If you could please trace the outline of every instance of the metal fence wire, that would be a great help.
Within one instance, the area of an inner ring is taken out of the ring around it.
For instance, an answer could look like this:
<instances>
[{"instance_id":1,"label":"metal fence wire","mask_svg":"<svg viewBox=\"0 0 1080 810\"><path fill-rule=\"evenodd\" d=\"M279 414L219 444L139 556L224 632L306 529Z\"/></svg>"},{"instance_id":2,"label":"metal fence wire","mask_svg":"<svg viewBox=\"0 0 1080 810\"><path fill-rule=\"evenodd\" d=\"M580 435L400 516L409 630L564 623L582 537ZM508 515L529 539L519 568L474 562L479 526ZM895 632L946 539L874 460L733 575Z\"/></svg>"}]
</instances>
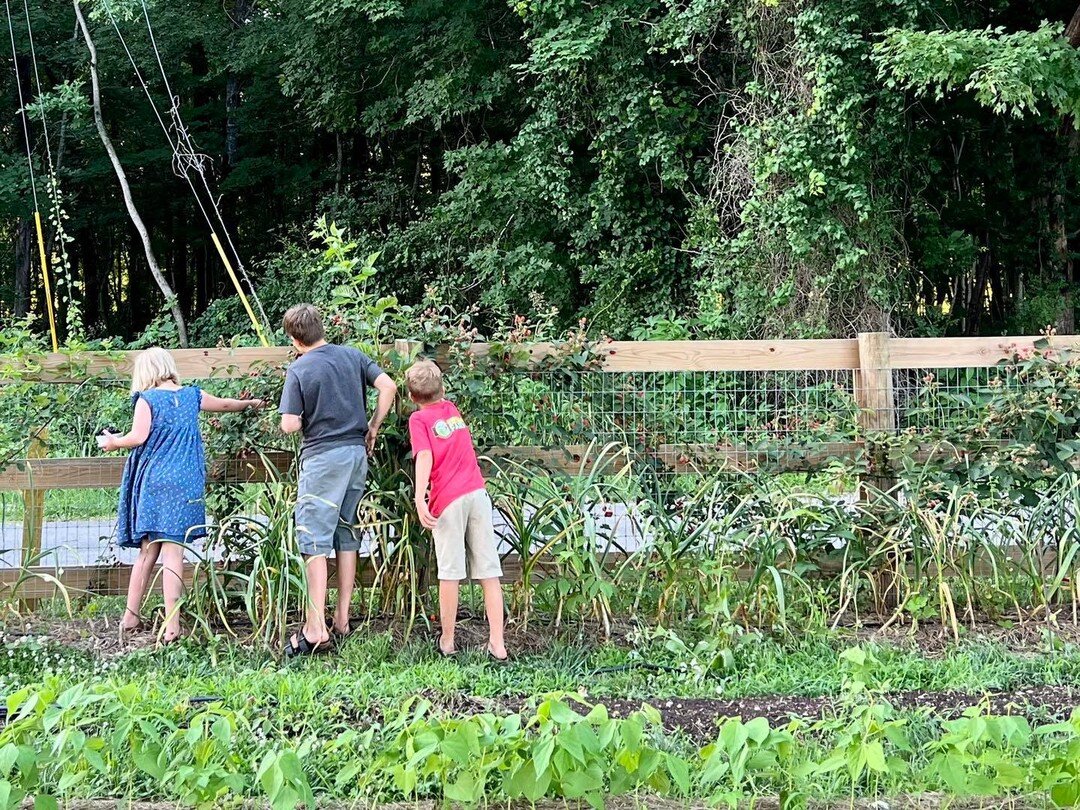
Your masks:
<instances>
[{"instance_id":1,"label":"metal fence wire","mask_svg":"<svg viewBox=\"0 0 1080 810\"><path fill-rule=\"evenodd\" d=\"M892 408L877 424L896 430L958 430L971 418L972 405L993 385L1011 384L1001 368L926 369L892 370L868 377L854 369L811 371L688 371L563 373L558 371L518 372L495 376L480 386L449 391L467 418L479 448L533 448L617 442L640 448L671 446L725 447L734 452L767 450L771 447L854 442L862 436L866 403L889 402ZM63 487L32 493L12 488L0 492L0 569L23 566L30 545L36 564L58 568L131 563L135 552L116 547L117 487L122 458L111 465L75 466L64 478ZM94 434L106 423L125 430L130 421L130 399L122 380L97 380L80 386L79 394L49 425L45 454L57 458L98 457ZM229 514L247 514L260 486L225 473L211 489L229 492ZM3 429L24 436L31 424L10 419ZM9 412L20 412L0 387L0 406ZM36 397L55 396L55 386L42 385ZM868 386L891 387L886 398ZM41 527L33 524L37 510L44 516Z\"/></svg>"}]
</instances>

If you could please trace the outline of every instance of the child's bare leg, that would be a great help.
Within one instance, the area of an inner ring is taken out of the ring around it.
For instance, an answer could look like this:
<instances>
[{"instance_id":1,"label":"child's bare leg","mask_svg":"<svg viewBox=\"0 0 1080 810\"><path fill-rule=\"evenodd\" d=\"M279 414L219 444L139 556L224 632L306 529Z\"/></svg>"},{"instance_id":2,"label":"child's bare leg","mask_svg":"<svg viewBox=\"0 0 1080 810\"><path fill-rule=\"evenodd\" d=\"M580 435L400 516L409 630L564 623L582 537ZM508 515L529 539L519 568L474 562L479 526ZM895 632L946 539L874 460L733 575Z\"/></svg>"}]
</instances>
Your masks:
<instances>
[{"instance_id":1,"label":"child's bare leg","mask_svg":"<svg viewBox=\"0 0 1080 810\"><path fill-rule=\"evenodd\" d=\"M183 563L184 547L176 543L165 542L160 544L162 548L161 554L163 571L162 579L166 616L165 631L162 639L167 642L175 640L180 634L179 602L183 591Z\"/></svg>"},{"instance_id":2,"label":"child's bare leg","mask_svg":"<svg viewBox=\"0 0 1080 810\"><path fill-rule=\"evenodd\" d=\"M349 613L354 588L358 562L358 551L337 551L336 555L337 567L338 601L336 607L334 619L334 625L339 632L348 632L350 623Z\"/></svg>"},{"instance_id":3,"label":"child's bare leg","mask_svg":"<svg viewBox=\"0 0 1080 810\"><path fill-rule=\"evenodd\" d=\"M125 630L134 630L140 623L140 610L150 583L152 572L160 551L160 544L144 540L141 544L139 555L132 567L129 583L125 613L120 622L120 627Z\"/></svg>"},{"instance_id":4,"label":"child's bare leg","mask_svg":"<svg viewBox=\"0 0 1080 810\"><path fill-rule=\"evenodd\" d=\"M439 580L439 593L441 636L439 642L441 651L448 654L455 651L454 641L455 637L455 630L459 599L460 582L456 580Z\"/></svg>"},{"instance_id":5,"label":"child's bare leg","mask_svg":"<svg viewBox=\"0 0 1080 810\"><path fill-rule=\"evenodd\" d=\"M494 577L481 580L487 618L489 625L489 649L492 655L501 659L507 656L504 640L504 609L503 596L500 578Z\"/></svg>"},{"instance_id":6,"label":"child's bare leg","mask_svg":"<svg viewBox=\"0 0 1080 810\"><path fill-rule=\"evenodd\" d=\"M325 622L325 616L328 572L326 555L307 556L306 563L308 595L306 619L303 630L304 637L312 644L325 643L329 641L329 635Z\"/></svg>"}]
</instances>

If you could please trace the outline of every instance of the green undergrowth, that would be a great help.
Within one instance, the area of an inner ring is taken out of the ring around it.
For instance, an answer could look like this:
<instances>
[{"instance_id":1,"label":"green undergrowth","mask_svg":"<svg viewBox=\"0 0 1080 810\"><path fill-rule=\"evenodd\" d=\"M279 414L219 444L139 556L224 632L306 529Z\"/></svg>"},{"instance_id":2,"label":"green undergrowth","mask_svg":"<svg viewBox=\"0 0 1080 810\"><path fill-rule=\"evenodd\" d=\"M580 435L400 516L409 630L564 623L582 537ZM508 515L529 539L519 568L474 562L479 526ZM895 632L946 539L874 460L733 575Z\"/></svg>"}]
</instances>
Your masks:
<instances>
[{"instance_id":1,"label":"green undergrowth","mask_svg":"<svg viewBox=\"0 0 1080 810\"><path fill-rule=\"evenodd\" d=\"M927 792L981 797L1036 794L1061 807L1080 800L1080 711L1068 723L996 716L980 705L954 720L934 716L927 710L896 710L886 697L887 677L899 671L883 648L855 647L831 656L826 664L842 678L834 707L814 720L770 724L765 719L723 719L706 741L663 727L655 699L623 717L609 714L600 695L536 691L512 709L467 697L542 685L542 663L527 658L503 669L467 655L456 663L443 662L414 642L399 650L388 634L352 640L335 658L280 665L226 645L133 654L109 663L32 640L7 645L7 678L17 676L29 684L21 689L6 688L7 723L0 728L0 808L12 808L31 795L42 808L79 798L109 796L209 807L232 806L246 797L261 797L277 809L342 801L410 801L433 799L464 805L548 798L577 800L599 808L610 795L659 796L735 807L755 798L775 796L785 808L809 803Z\"/></svg>"},{"instance_id":2,"label":"green undergrowth","mask_svg":"<svg viewBox=\"0 0 1080 810\"><path fill-rule=\"evenodd\" d=\"M622 627L611 642L573 625L557 631L537 620L529 637L512 624L510 637L523 646L508 665L495 665L474 648L449 661L437 656L423 622L406 640L400 631L363 626L329 655L285 662L257 644L242 645L221 636L189 638L169 647L118 648L104 619L120 615L118 598L82 603L77 618L62 617L59 604L44 604L38 617L9 617L0 658L0 698L7 702L8 720L0 728L0 810L37 795L40 808L84 798L112 797L184 806L227 807L254 800L279 808L341 804L433 801L464 805L557 799L599 807L615 795L734 807L768 797L785 808L926 793L953 798L1023 796L1028 806L1071 806L1080 800L1080 712L1068 723L1034 708L1023 718L992 715L985 693L1080 682L1080 652L1067 628L1010 633L1010 641L970 632L958 642L941 643L933 632L872 641L846 630L711 637L697 628ZM731 699L781 695L830 698L827 706L803 719L711 719L723 711L697 704L703 719L692 727L660 722L672 699ZM899 704L896 693L954 691L970 695L971 708L962 718ZM480 619L466 618L459 639L474 643L484 635Z\"/></svg>"}]
</instances>

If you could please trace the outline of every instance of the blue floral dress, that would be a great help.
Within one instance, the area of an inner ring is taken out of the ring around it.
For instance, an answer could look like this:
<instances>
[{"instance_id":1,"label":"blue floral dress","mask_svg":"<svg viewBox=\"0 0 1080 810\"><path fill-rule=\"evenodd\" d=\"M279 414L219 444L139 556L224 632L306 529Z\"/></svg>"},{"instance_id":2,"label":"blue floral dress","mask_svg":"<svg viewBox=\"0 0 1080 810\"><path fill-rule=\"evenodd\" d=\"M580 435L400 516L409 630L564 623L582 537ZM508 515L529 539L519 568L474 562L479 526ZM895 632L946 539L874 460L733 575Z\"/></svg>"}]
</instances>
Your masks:
<instances>
[{"instance_id":1,"label":"blue floral dress","mask_svg":"<svg viewBox=\"0 0 1080 810\"><path fill-rule=\"evenodd\" d=\"M190 541L205 536L205 454L199 427L201 392L197 387L183 387L174 391L153 389L136 394L132 401L133 407L140 397L149 405L152 414L151 429L146 442L132 451L126 462L120 490L117 537L120 547L138 548L144 540Z\"/></svg>"}]
</instances>

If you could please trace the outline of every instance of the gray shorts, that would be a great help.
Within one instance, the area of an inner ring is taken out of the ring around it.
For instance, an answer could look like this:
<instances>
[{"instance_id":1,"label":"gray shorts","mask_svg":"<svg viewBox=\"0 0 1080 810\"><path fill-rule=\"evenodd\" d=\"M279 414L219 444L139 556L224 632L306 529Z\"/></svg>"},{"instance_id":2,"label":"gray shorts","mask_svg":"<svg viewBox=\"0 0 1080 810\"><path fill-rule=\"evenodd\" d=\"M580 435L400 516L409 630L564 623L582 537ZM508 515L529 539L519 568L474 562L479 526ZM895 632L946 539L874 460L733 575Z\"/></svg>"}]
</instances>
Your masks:
<instances>
[{"instance_id":1,"label":"gray shorts","mask_svg":"<svg viewBox=\"0 0 1080 810\"><path fill-rule=\"evenodd\" d=\"M469 575L473 579L480 580L501 577L502 571L494 536L492 505L488 492L481 489L454 499L441 513L433 530L433 535L439 580L465 580Z\"/></svg>"},{"instance_id":2,"label":"gray shorts","mask_svg":"<svg viewBox=\"0 0 1080 810\"><path fill-rule=\"evenodd\" d=\"M331 551L357 551L360 546L358 518L358 507L364 492L368 468L367 450L362 444L332 448L302 460L300 464L297 501L295 509L296 533L301 553L308 556L329 555Z\"/></svg>"}]
</instances>

